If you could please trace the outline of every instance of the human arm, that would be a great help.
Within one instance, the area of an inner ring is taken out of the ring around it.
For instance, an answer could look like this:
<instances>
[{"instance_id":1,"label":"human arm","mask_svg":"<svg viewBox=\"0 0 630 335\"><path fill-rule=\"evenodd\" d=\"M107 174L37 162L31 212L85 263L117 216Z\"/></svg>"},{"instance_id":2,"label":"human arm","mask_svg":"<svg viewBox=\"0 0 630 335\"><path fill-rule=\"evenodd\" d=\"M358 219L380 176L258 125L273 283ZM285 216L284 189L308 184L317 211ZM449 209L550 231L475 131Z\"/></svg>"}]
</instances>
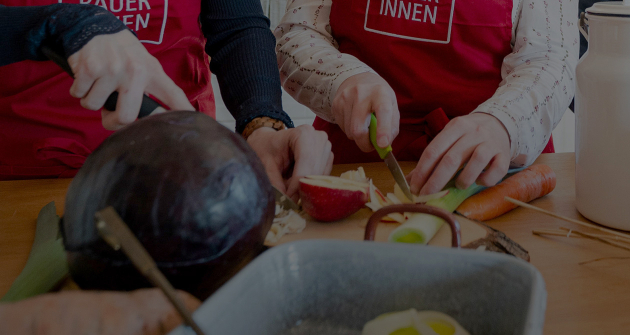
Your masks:
<instances>
[{"instance_id":1,"label":"human arm","mask_svg":"<svg viewBox=\"0 0 630 335\"><path fill-rule=\"evenodd\" d=\"M183 322L181 318L162 292L158 289L143 289L130 292L113 292L67 291L39 296L14 303L0 304L0 333L16 335L36 335L43 334L52 335L85 334L104 335L108 334L129 335L158 335L166 334ZM189 310L194 311L201 303L190 294L180 291L179 296Z\"/></svg>"},{"instance_id":2,"label":"human arm","mask_svg":"<svg viewBox=\"0 0 630 335\"><path fill-rule=\"evenodd\" d=\"M551 2L540 0L522 1L513 41L513 52L504 58L501 71L503 79L494 95L479 106L469 115L454 119L430 144L423 154L417 166L408 177L412 191L426 194L439 191L465 162L465 167L457 180L457 186L464 188L476 181L480 184L488 186L496 184L505 174L509 166L520 167L532 164L547 144L552 132L570 103L574 93L575 68L578 60L578 30L575 22L578 8L577 1ZM476 141L465 141L476 132L481 132L486 135L476 137Z\"/></svg>"},{"instance_id":3,"label":"human arm","mask_svg":"<svg viewBox=\"0 0 630 335\"><path fill-rule=\"evenodd\" d=\"M207 39L206 50L211 57L211 71L216 74L226 106L236 120L236 132L241 133L252 120L259 117L267 117L282 121L289 129L276 131L267 127L262 127L253 131L247 140L262 161L272 184L291 197L296 197L300 177L311 174L329 174L332 163L332 153L325 133L316 131L310 127L293 128L292 121L282 108L280 79L277 68L274 50L275 40L269 28L269 21L263 14L259 0L216 0L202 2L201 21L203 32Z\"/></svg>"},{"instance_id":4,"label":"human arm","mask_svg":"<svg viewBox=\"0 0 630 335\"><path fill-rule=\"evenodd\" d=\"M108 129L116 129L136 120L144 92L152 94L173 109L193 109L182 90L178 88L165 73L157 60L147 52L144 47L122 22L109 12L97 6L70 4L55 4L47 6L22 6L14 7L0 6L0 31L7 37L0 40L0 66L24 60L32 60L43 61L47 59L42 52L42 47L48 47L67 60L74 74L75 79L70 90L71 95L80 99L83 107L93 110L100 110L108 96L115 91L120 92L116 111L102 111L103 125Z\"/></svg>"},{"instance_id":5,"label":"human arm","mask_svg":"<svg viewBox=\"0 0 630 335\"><path fill-rule=\"evenodd\" d=\"M375 111L378 121L377 138L380 146L385 147L391 143L398 133L399 115L395 94L389 85L368 66L354 56L339 52L337 43L331 35L330 18L332 0L296 0L288 2L286 13L274 33L277 39L276 52L278 65L284 88L299 102L309 107L313 112L324 120L338 124L348 137L356 142L363 152L373 150L368 135L369 115Z\"/></svg>"}]
</instances>

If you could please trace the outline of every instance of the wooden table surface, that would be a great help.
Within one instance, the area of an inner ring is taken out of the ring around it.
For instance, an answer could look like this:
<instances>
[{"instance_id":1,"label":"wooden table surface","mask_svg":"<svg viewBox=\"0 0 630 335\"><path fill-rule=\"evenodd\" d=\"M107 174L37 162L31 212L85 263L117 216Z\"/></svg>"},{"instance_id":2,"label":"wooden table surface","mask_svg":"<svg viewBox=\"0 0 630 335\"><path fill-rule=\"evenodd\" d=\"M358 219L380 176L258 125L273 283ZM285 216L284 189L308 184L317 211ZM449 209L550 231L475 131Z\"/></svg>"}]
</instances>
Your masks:
<instances>
[{"instance_id":1,"label":"wooden table surface","mask_svg":"<svg viewBox=\"0 0 630 335\"><path fill-rule=\"evenodd\" d=\"M620 334L630 333L630 318L626 308L630 305L630 252L591 240L561 237L540 237L532 234L532 229L565 227L585 231L591 230L523 208L519 208L503 216L487 222L491 226L502 231L529 251L532 263L542 274L545 279L548 297L545 327L545 334ZM5 181L0 183L0 296L6 292L25 264L34 236L36 218L40 209L51 201L55 201L59 215L63 214L64 198L70 179L49 180ZM552 166L557 176L557 187L552 193L531 203L537 206L572 218L587 221L575 210L574 153L541 155L537 162ZM394 181L383 163L362 164L367 174L382 191L392 192ZM334 168L333 175L350 169L354 169L359 165L341 165ZM400 162L404 171L409 172L415 165L410 162ZM600 258L606 259L586 264L579 263Z\"/></svg>"}]
</instances>

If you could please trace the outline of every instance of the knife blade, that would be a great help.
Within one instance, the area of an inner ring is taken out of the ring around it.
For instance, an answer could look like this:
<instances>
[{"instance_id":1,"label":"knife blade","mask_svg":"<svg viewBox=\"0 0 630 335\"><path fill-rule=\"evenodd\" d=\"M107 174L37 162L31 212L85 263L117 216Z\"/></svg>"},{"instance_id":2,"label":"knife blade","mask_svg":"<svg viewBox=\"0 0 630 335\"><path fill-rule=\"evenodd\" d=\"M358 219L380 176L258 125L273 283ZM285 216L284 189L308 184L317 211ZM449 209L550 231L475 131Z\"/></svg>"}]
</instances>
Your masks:
<instances>
[{"instance_id":1,"label":"knife blade","mask_svg":"<svg viewBox=\"0 0 630 335\"><path fill-rule=\"evenodd\" d=\"M287 210L291 209L297 212L301 211L300 210L299 206L288 196L284 194L284 193L274 186L273 187L275 196L275 200L283 209Z\"/></svg>"},{"instance_id":2,"label":"knife blade","mask_svg":"<svg viewBox=\"0 0 630 335\"><path fill-rule=\"evenodd\" d=\"M413 201L413 196L404 174L401 169L394 155L393 154L391 145L385 148L379 147L377 143L376 133L377 129L377 121L375 116L372 112L369 129L371 142L377 151L379 155L384 161L386 165L392 174L395 181L404 193L409 199Z\"/></svg>"}]
</instances>

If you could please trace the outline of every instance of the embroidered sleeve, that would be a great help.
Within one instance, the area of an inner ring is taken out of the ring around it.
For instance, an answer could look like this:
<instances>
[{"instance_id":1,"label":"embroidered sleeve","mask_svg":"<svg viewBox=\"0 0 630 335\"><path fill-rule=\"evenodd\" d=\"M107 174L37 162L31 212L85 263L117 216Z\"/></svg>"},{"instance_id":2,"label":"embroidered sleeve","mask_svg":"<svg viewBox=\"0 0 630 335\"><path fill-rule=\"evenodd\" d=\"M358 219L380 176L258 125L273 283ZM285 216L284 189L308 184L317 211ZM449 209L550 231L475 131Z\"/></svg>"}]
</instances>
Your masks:
<instances>
[{"instance_id":1,"label":"embroidered sleeve","mask_svg":"<svg viewBox=\"0 0 630 335\"><path fill-rule=\"evenodd\" d=\"M372 69L351 55L339 52L338 45L331 35L330 16L332 0L289 0L287 4L287 11L275 31L277 60L284 89L299 102L307 106L317 115L327 121L334 122L331 110L333 100L338 88L344 80L356 74L367 72L375 73Z\"/></svg>"},{"instance_id":2,"label":"embroidered sleeve","mask_svg":"<svg viewBox=\"0 0 630 335\"><path fill-rule=\"evenodd\" d=\"M61 55L68 57L79 50L95 36L103 34L113 34L128 28L112 14L101 7L90 5L66 4L54 4L46 6L22 6L14 7L0 6L0 31L3 37L0 41L0 48L2 52L0 59L0 66L28 59L33 60L48 60L41 52L41 47L46 45L52 48Z\"/></svg>"},{"instance_id":3,"label":"embroidered sleeve","mask_svg":"<svg viewBox=\"0 0 630 335\"><path fill-rule=\"evenodd\" d=\"M577 26L578 0L525 0L520 3L521 8L514 39L513 52L505 58L502 67L502 82L493 97L479 106L474 112L484 112L497 117L507 129L511 142L511 166L522 166L531 164L539 155L547 144L553 129L558 123L574 96L575 82L575 69L578 61L579 35Z\"/></svg>"}]
</instances>

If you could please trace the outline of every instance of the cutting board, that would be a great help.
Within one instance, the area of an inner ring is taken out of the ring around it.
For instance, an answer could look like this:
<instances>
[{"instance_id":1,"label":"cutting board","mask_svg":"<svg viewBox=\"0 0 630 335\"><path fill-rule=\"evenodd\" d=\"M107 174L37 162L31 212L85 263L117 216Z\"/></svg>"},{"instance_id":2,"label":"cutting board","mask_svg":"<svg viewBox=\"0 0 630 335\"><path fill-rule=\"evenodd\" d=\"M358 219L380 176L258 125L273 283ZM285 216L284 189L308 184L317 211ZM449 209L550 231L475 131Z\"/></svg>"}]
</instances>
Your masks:
<instances>
[{"instance_id":1,"label":"cutting board","mask_svg":"<svg viewBox=\"0 0 630 335\"><path fill-rule=\"evenodd\" d=\"M301 233L284 235L275 243L266 244L270 247L293 241L308 239L328 239L363 240L366 224L373 211L366 207L346 218L335 222L318 222L305 213L306 227ZM529 261L529 253L501 232L487 226L481 222L470 220L460 215L455 216L460 225L461 233L462 247L473 249L481 248L486 250L510 254ZM372 179L375 186L384 193L393 192L394 181L384 163L364 163L367 177ZM444 224L438 232L428 244L432 246L445 247L451 247L451 234L449 226ZM386 242L390 233L401 224L398 223L380 223L376 231L375 241ZM351 168L344 165L336 165L331 174L337 176ZM409 162L400 162L402 169L407 174L416 164Z\"/></svg>"}]
</instances>

